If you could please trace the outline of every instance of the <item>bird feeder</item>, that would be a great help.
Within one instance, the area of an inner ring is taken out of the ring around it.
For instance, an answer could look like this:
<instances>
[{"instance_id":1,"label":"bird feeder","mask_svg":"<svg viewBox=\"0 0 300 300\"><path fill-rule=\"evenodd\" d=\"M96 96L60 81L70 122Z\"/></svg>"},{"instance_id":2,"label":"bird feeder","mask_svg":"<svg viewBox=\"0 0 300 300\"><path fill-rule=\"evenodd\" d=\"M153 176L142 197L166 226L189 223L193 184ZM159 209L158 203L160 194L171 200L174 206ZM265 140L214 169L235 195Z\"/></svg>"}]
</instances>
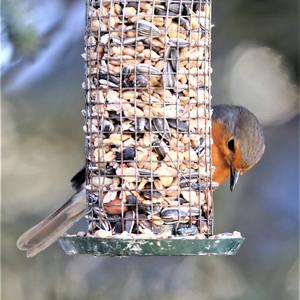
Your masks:
<instances>
[{"instance_id":1,"label":"bird feeder","mask_svg":"<svg viewBox=\"0 0 300 300\"><path fill-rule=\"evenodd\" d=\"M87 206L86 217L88 221L87 231L83 234L62 237L59 242L68 255L81 254L122 256L133 255L234 255L244 240L239 234L226 234L214 235L213 230L214 213L212 192L219 185L212 181L211 124L211 2L207 0L159 0L155 1L133 0L86 0L85 64L85 81L83 85L86 91L85 116L85 141Z\"/></svg>"}]
</instances>

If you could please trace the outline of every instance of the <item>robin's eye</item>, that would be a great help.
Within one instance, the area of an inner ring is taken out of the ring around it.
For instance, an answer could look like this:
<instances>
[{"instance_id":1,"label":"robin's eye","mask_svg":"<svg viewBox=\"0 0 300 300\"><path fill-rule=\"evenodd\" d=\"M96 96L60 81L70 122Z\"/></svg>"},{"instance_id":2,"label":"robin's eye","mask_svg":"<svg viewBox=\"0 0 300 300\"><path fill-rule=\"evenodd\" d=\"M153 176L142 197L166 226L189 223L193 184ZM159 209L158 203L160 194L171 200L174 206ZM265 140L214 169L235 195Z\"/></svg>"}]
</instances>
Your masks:
<instances>
[{"instance_id":1,"label":"robin's eye","mask_svg":"<svg viewBox=\"0 0 300 300\"><path fill-rule=\"evenodd\" d=\"M233 152L235 147L234 143L234 139L232 137L229 141L228 139L228 143L227 143L229 150Z\"/></svg>"}]
</instances>

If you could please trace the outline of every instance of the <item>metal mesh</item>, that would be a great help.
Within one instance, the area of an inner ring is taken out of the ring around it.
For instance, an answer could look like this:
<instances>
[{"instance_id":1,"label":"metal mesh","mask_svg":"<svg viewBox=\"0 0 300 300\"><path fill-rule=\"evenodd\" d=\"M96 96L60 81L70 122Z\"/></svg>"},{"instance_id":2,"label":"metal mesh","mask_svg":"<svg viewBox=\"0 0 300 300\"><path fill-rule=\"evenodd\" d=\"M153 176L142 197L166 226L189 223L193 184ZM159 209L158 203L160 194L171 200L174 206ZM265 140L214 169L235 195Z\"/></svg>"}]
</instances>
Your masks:
<instances>
[{"instance_id":1,"label":"metal mesh","mask_svg":"<svg viewBox=\"0 0 300 300\"><path fill-rule=\"evenodd\" d=\"M211 156L211 52L211 3L206 0L197 1L177 0L144 1L106 0L98 1L87 0L85 45L86 79L84 86L86 90L85 123L84 129L86 136L86 178L88 209L87 216L89 222L88 234L101 237L138 234L143 237L168 237L176 235L210 236L213 231L212 173Z\"/></svg>"}]
</instances>

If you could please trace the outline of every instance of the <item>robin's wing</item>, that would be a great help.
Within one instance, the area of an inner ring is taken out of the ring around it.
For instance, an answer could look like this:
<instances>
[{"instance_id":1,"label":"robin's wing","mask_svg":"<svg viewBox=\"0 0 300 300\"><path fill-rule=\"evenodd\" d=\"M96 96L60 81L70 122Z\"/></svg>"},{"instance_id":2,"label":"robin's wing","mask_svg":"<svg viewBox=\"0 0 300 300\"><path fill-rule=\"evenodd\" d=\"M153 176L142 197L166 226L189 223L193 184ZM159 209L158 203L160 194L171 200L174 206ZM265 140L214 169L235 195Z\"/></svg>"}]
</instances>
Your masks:
<instances>
[{"instance_id":1,"label":"robin's wing","mask_svg":"<svg viewBox=\"0 0 300 300\"><path fill-rule=\"evenodd\" d=\"M72 187L77 191L81 189L83 184L84 184L85 180L85 167L82 168L82 169L71 178Z\"/></svg>"}]
</instances>

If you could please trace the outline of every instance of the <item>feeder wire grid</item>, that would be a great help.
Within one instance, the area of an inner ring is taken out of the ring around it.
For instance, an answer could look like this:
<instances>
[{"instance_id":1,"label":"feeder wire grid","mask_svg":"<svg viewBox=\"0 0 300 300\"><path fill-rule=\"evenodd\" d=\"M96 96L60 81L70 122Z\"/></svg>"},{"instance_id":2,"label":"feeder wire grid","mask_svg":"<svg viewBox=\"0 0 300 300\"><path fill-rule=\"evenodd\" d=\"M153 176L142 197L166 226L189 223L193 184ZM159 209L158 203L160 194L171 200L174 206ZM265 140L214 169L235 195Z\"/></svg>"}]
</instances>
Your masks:
<instances>
[{"instance_id":1,"label":"feeder wire grid","mask_svg":"<svg viewBox=\"0 0 300 300\"><path fill-rule=\"evenodd\" d=\"M87 209L88 230L85 238L97 237L104 239L128 239L161 240L205 240L213 235L213 203L212 192L219 184L212 182L211 129L211 4L209 0L165 0L153 1L135 0L131 1L121 0L86 0L85 62L85 81L83 86L86 91L85 118L84 130L85 134ZM120 256L130 253L122 250ZM170 254L177 252L171 247ZM112 249L106 249L107 252L114 253Z\"/></svg>"}]
</instances>

